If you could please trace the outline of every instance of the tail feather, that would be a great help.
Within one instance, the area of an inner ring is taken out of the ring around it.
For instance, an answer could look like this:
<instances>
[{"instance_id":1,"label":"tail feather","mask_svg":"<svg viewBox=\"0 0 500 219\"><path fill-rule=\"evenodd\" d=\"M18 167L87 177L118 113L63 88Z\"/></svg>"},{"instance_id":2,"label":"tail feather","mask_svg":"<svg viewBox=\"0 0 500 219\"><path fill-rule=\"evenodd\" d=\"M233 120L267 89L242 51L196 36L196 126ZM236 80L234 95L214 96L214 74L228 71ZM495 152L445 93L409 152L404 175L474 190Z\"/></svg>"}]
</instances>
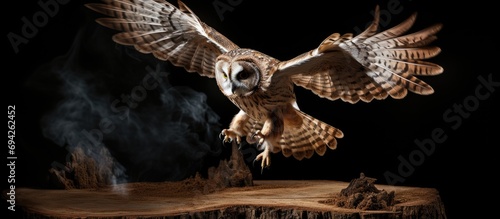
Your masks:
<instances>
[{"instance_id":1,"label":"tail feather","mask_svg":"<svg viewBox=\"0 0 500 219\"><path fill-rule=\"evenodd\" d=\"M316 153L321 156L323 156L328 148L334 150L337 146L337 138L342 138L343 134L342 131L315 118L299 110L296 110L297 114L302 118L302 125L297 128L286 128L284 132L279 140L278 144L284 156L288 157L292 156L298 160L302 160L304 158L310 158Z\"/></svg>"},{"instance_id":2,"label":"tail feather","mask_svg":"<svg viewBox=\"0 0 500 219\"><path fill-rule=\"evenodd\" d=\"M303 122L297 127L285 127L284 131L279 138L272 140L267 140L264 142L271 152L276 153L281 152L285 157L289 157L293 156L296 160L301 160L305 158L311 158L315 153L321 156L325 154L328 148L334 150L337 146L337 138L343 138L344 135L342 131L311 116L303 112L298 109L293 109ZM243 133L246 133L246 141L251 144L257 143L256 139L255 139L250 136L258 130L262 130L263 124L262 123L252 119L249 119L243 128Z\"/></svg>"}]
</instances>

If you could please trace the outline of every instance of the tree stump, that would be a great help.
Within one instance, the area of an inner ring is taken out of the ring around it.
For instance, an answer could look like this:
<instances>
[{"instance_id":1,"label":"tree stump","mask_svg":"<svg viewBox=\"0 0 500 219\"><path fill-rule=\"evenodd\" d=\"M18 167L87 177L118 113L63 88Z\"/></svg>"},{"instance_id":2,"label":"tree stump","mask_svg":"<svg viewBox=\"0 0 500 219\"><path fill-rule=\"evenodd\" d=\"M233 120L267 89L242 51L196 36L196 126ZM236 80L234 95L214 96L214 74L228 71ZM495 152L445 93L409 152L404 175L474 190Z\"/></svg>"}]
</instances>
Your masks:
<instances>
[{"instance_id":1,"label":"tree stump","mask_svg":"<svg viewBox=\"0 0 500 219\"><path fill-rule=\"evenodd\" d=\"M347 187L349 183L336 181L291 181L254 181L254 186L228 188L208 193L198 188L192 184L167 182L157 183L134 183L122 184L100 189L42 190L26 188L19 188L16 193L17 208L28 218L180 218L231 218L235 217L254 218L446 218L444 207L437 190L430 188L409 187L377 185L378 189L395 193L394 199L395 204L387 209L377 210L368 210L339 207L332 200L339 196L341 190Z\"/></svg>"},{"instance_id":2,"label":"tree stump","mask_svg":"<svg viewBox=\"0 0 500 219\"><path fill-rule=\"evenodd\" d=\"M375 185L375 179L366 177L362 173L360 178L347 182L319 180L284 180L254 181L235 144L233 144L233 152L229 161L221 161L217 168L210 168L207 180L198 176L177 182L149 182L127 183L92 188L48 189L16 188L15 195L16 212L26 218L60 219L67 218L340 218L344 219L353 218L396 218L400 219L411 218L423 218L442 219L446 218L444 206L436 189L429 188Z\"/></svg>"}]
</instances>

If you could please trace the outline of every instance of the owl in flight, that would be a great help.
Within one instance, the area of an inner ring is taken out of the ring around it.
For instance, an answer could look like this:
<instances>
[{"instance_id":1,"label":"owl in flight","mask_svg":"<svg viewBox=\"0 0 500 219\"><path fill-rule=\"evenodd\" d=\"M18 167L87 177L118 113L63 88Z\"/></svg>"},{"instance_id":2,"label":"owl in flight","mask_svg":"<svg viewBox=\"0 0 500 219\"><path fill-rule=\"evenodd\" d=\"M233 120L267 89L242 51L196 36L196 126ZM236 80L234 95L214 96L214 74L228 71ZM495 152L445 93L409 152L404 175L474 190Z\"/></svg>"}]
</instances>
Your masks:
<instances>
[{"instance_id":1,"label":"owl in flight","mask_svg":"<svg viewBox=\"0 0 500 219\"><path fill-rule=\"evenodd\" d=\"M117 44L133 46L141 53L151 53L157 58L183 68L188 72L196 72L200 75L215 79L221 92L240 109L231 122L228 129L223 129L221 133L224 141L235 141L240 144L242 136L251 144L256 143L262 152L256 158L263 168L270 165L270 152L277 153L281 151L285 157L292 156L297 159L309 158L316 153L321 156L325 154L327 148L336 149L337 139L344 136L342 131L299 110L294 92L294 86L300 86L311 91L320 97L332 100L340 99L350 103L385 99L389 96L396 99L405 97L408 91L418 94L427 95L433 93L433 88L415 76L435 75L444 72L441 66L422 60L434 57L440 52L440 47L427 45L437 38L435 34L441 29L441 25L437 24L414 33L404 35L412 26L416 18L414 14L400 24L384 31L378 33L379 19L379 7L375 9L374 20L365 31L356 36L349 33L341 35L336 33L329 36L315 48L286 61L282 61L255 50L240 47L214 29L204 23L182 2L178 0L178 8L165 0L104 0L104 3L93 3L85 5L90 9L111 17L97 19L98 24L120 31L112 37Z\"/></svg>"}]
</instances>

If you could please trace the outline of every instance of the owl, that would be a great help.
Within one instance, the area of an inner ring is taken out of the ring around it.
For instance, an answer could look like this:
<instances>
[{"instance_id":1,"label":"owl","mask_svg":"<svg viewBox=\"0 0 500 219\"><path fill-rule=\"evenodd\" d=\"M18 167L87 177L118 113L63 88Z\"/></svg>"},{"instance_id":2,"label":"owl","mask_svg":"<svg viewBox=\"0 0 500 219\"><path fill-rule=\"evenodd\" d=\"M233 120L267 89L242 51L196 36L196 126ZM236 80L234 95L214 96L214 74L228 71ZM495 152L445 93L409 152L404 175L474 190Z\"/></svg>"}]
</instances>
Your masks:
<instances>
[{"instance_id":1,"label":"owl","mask_svg":"<svg viewBox=\"0 0 500 219\"><path fill-rule=\"evenodd\" d=\"M182 2L178 0L178 7L164 0L104 0L104 3L96 3L86 4L87 7L109 17L99 18L95 22L118 31L112 38L116 43L133 47L140 52L153 55L157 58L209 78L214 78L220 90L240 111L234 116L227 129L223 129L220 136L224 142L235 141L239 144L244 136L246 141L257 146L260 152L254 160L260 161L262 168L270 166L270 153L281 153L286 157L292 156L299 160L310 158L315 154L323 156L328 149L337 149L337 140L345 136L341 130L317 119L299 109L293 87L299 86L309 90L320 97L330 100L340 99L348 103L367 102L385 99L389 96L396 99L404 98L409 91L421 95L433 94L433 88L415 76L428 76L443 73L442 66L423 60L436 56L440 51L439 47L428 45L436 38L435 34L441 29L442 24L436 24L417 32L405 34L415 22L416 14L412 15L400 24L384 31L378 31L379 21L379 6L375 8L374 19L367 29L355 36L350 33L344 34L334 33L329 36L315 48L288 60L282 61L254 49L242 48L203 22Z\"/></svg>"}]
</instances>

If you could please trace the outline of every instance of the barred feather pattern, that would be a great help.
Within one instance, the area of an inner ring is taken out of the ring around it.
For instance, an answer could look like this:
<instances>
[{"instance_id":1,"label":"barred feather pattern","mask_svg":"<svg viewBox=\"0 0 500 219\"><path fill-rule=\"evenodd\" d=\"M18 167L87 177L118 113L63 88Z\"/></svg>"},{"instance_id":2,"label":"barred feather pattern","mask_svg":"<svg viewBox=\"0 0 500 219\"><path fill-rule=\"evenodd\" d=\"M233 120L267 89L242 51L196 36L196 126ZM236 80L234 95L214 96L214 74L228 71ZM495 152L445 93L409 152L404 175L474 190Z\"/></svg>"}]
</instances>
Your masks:
<instances>
[{"instance_id":1,"label":"barred feather pattern","mask_svg":"<svg viewBox=\"0 0 500 219\"><path fill-rule=\"evenodd\" d=\"M276 153L282 152L285 157L293 156L296 160L301 160L305 158L310 159L315 153L322 157L326 153L327 149L335 150L337 146L337 139L343 138L344 135L342 131L307 114L297 109L295 112L301 117L302 123L299 127L286 127L280 137L271 142L267 142L271 152ZM243 132L247 134L247 142L253 143L255 139L251 139L251 134L262 129L263 125L262 123L250 118L248 120L243 128Z\"/></svg>"},{"instance_id":2,"label":"barred feather pattern","mask_svg":"<svg viewBox=\"0 0 500 219\"><path fill-rule=\"evenodd\" d=\"M327 149L336 149L338 139L344 136L342 131L299 110L296 104L294 84L310 90L319 96L332 100L340 99L353 104L360 101L369 102L375 99L384 99L390 96L397 99L405 97L408 92L425 95L433 93L433 88L415 76L434 76L443 72L443 67L424 60L429 59L440 53L440 48L429 44L436 39L435 34L441 29L441 25L437 24L413 33L405 34L413 25L416 18L416 13L398 25L378 33L380 8L376 7L374 20L366 30L358 35L334 33L325 39L317 48L286 61L281 61L255 50L240 48L224 36L204 23L185 5L179 0L178 8L164 0L103 0L104 4L92 3L85 6L109 17L96 19L99 24L120 31L112 37L115 42L124 45L133 46L140 52L153 55L159 59L184 68L189 72L196 72L203 76L215 78L220 89L241 111L233 119L228 129L223 130L224 140L237 140L246 135L248 142L257 142L251 136L257 135L265 150L255 159L262 159L262 167L269 164L269 152L277 153L281 151L285 157L293 157L299 160L311 157L315 154L324 155Z\"/></svg>"},{"instance_id":3,"label":"barred feather pattern","mask_svg":"<svg viewBox=\"0 0 500 219\"><path fill-rule=\"evenodd\" d=\"M151 53L160 60L169 61L176 66L183 67L189 72L197 72L201 75L214 78L214 65L216 57L225 52L238 48L235 44L212 28L200 21L198 17L185 5L179 1L179 9L168 2L163 0L104 0L104 4L92 3L85 6L95 11L111 17L97 19L98 23L109 28L121 31L113 36L113 40L120 44L133 46L139 51L147 54Z\"/></svg>"},{"instance_id":4,"label":"barred feather pattern","mask_svg":"<svg viewBox=\"0 0 500 219\"><path fill-rule=\"evenodd\" d=\"M377 34L379 19L379 9L377 5L374 21L364 32L353 38L351 34L345 34L341 36L337 33L333 34L323 41L318 48L281 64L283 73L289 68L301 68L302 72L295 72L292 76L294 83L307 89L322 97L332 100L341 99L347 102L354 103L360 101L369 102L375 99L384 99L390 96L396 99L404 98L409 91L417 94L426 95L434 93L433 88L415 76L429 76L443 73L443 68L436 64L422 60L432 58L441 52L440 48L428 45L436 39L435 35L443 25L437 24L411 34L404 35L412 26L417 18L415 13L400 24ZM307 68L301 66L305 62L310 62L311 67ZM319 69L312 65L323 65Z\"/></svg>"}]
</instances>

